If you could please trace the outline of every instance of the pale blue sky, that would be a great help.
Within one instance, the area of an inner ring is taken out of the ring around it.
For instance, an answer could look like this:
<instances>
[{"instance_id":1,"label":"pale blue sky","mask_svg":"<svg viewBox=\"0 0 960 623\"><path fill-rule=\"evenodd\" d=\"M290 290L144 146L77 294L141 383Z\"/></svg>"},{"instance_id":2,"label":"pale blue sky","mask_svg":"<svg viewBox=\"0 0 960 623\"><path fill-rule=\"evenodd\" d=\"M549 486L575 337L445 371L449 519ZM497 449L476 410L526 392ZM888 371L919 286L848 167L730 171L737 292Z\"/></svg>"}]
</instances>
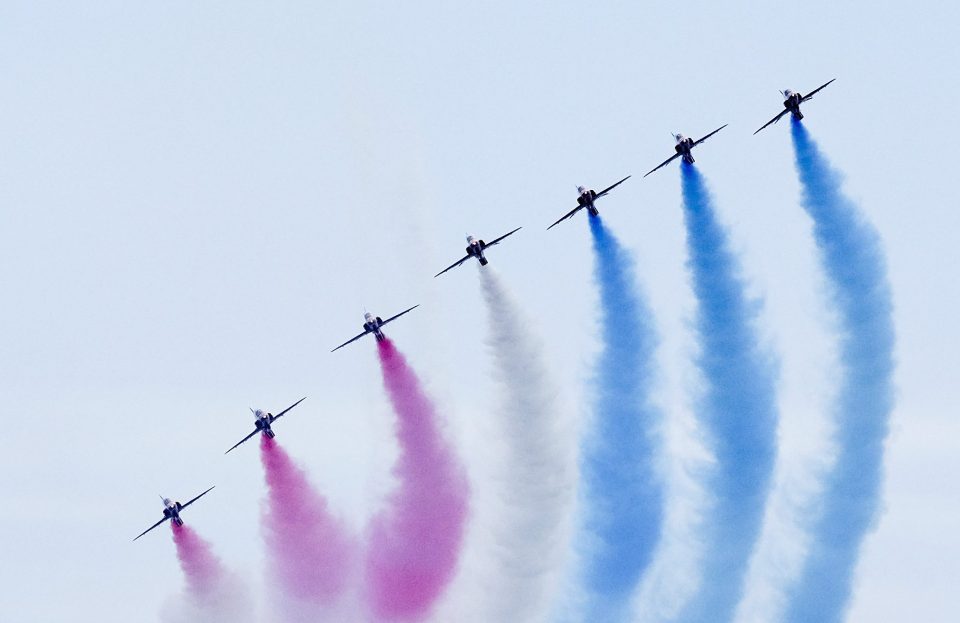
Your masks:
<instances>
[{"instance_id":1,"label":"pale blue sky","mask_svg":"<svg viewBox=\"0 0 960 623\"><path fill-rule=\"evenodd\" d=\"M595 350L595 304L586 219L577 217L547 233L543 228L574 205L577 183L599 188L633 173L599 208L631 252L663 334L660 400L676 418L669 436L679 449L689 398L692 300L685 271L678 173L673 166L642 181L639 177L672 152L671 130L697 136L729 122L730 126L696 152L755 293L766 297L762 320L766 339L782 356L783 453L798 466L817 454L824 424L817 408L832 388L822 360L832 349L808 220L800 208L787 125L751 133L780 109L779 89L808 90L835 76L838 80L804 108L809 129L847 177L847 189L877 226L887 249L896 307L899 400L890 440L884 517L865 548L851 620L953 621L960 599L959 423L955 415L958 337L956 144L957 8L951 2L649 3L420 3L405 7L356 2L103 2L5 2L0 5L0 274L0 397L8 412L0 474L0 598L8 621L150 621L182 581L168 534L129 541L159 516L157 493L186 498L215 483L218 489L185 516L259 592L262 551L258 525L262 478L255 447L221 456L251 425L248 406L278 409L306 394L310 397L276 432L334 506L359 526L381 499L393 455L390 420L370 342L327 352L359 329L363 305L385 316L415 303L424 305L390 331L427 380L469 465L483 464L483 443L465 443L492 398L474 267L430 278L461 254L466 231L487 238L525 226L490 257L530 314L535 314L569 398L579 404Z\"/></svg>"}]
</instances>

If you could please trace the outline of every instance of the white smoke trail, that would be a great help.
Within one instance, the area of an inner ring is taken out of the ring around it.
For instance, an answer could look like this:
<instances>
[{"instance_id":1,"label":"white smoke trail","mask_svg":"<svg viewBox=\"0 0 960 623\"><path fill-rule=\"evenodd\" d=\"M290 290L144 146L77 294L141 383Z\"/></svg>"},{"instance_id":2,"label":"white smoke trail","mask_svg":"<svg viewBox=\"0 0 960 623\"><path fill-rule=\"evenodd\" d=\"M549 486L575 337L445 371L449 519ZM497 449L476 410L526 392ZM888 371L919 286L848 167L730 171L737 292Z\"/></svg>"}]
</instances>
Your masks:
<instances>
[{"instance_id":1,"label":"white smoke trail","mask_svg":"<svg viewBox=\"0 0 960 623\"><path fill-rule=\"evenodd\" d=\"M254 623L259 620L249 587L236 573L225 571L219 578L217 584L206 594L199 596L186 591L179 595L169 598L161 608L160 619L163 623L194 623L198 622L211 623Z\"/></svg>"},{"instance_id":2,"label":"white smoke trail","mask_svg":"<svg viewBox=\"0 0 960 623\"><path fill-rule=\"evenodd\" d=\"M473 531L476 537L462 577L467 578L466 600L456 604L458 621L532 623L547 619L554 604L568 553L575 493L575 439L555 382L549 375L544 346L495 272L489 266L481 270L482 293L487 307L490 332L487 344L494 366L494 377L501 397L491 410L476 415L489 418L492 439L499 456L491 456L485 467L495 484L489 502L475 506Z\"/></svg>"}]
</instances>

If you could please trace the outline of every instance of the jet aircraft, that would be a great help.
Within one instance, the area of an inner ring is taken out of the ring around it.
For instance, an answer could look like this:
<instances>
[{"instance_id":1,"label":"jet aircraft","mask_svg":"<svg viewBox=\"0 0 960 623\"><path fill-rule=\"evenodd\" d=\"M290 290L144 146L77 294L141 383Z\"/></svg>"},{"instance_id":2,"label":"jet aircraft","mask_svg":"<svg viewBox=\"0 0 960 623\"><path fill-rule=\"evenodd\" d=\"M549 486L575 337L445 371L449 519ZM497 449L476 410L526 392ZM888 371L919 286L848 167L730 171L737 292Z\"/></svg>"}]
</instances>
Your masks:
<instances>
[{"instance_id":1,"label":"jet aircraft","mask_svg":"<svg viewBox=\"0 0 960 623\"><path fill-rule=\"evenodd\" d=\"M180 516L180 512L205 495L215 487L211 487L184 504L165 498L161 496L164 506L162 519L133 539L135 541L168 520L172 520L176 524L182 526L184 522Z\"/></svg>"},{"instance_id":2,"label":"jet aircraft","mask_svg":"<svg viewBox=\"0 0 960 623\"><path fill-rule=\"evenodd\" d=\"M588 190L581 186L576 187L579 194L577 199L578 205L572 210L559 219L547 228L548 230L577 213L580 209L587 209L591 216L599 216L599 211L595 205L595 200L606 195L616 187L631 177L629 175L612 185L604 189L598 193L592 189Z\"/></svg>"},{"instance_id":3,"label":"jet aircraft","mask_svg":"<svg viewBox=\"0 0 960 623\"><path fill-rule=\"evenodd\" d=\"M381 329L385 325L400 317L418 307L420 305L416 305L385 320L374 316L369 312L365 312L364 317L363 332L337 347L330 352L334 352L370 333L374 334L378 342L387 339Z\"/></svg>"},{"instance_id":4,"label":"jet aircraft","mask_svg":"<svg viewBox=\"0 0 960 623\"><path fill-rule=\"evenodd\" d=\"M695 161L691 153L693 148L699 145L728 125L724 125L703 137L695 141L678 133L673 135L676 141L675 149L676 153L643 176L645 177L668 164L678 157L682 157L683 161L692 165Z\"/></svg>"},{"instance_id":5,"label":"jet aircraft","mask_svg":"<svg viewBox=\"0 0 960 623\"><path fill-rule=\"evenodd\" d=\"M255 430L250 433L225 452L228 453L258 433L260 433L269 438L274 438L275 434L272 429L272 423L281 417L296 406L300 404L306 397L299 400L276 415L269 412L265 413L260 409L251 409L255 419Z\"/></svg>"},{"instance_id":6,"label":"jet aircraft","mask_svg":"<svg viewBox=\"0 0 960 623\"><path fill-rule=\"evenodd\" d=\"M509 236L522 229L519 227L503 235L489 243L477 239L471 235L467 236L466 256L435 275L437 277L452 269L461 265L472 257L476 257L482 267L487 265L488 261L484 254L484 250L489 247L494 246Z\"/></svg>"},{"instance_id":7,"label":"jet aircraft","mask_svg":"<svg viewBox=\"0 0 960 623\"><path fill-rule=\"evenodd\" d=\"M803 115L800 109L800 104L810 100L818 92L836 80L832 79L804 96L802 93L796 93L788 89L780 92L784 98L783 106L784 110L782 111L755 132L754 135L772 124L777 122L788 113L792 113L793 117L798 120L803 120Z\"/></svg>"}]
</instances>

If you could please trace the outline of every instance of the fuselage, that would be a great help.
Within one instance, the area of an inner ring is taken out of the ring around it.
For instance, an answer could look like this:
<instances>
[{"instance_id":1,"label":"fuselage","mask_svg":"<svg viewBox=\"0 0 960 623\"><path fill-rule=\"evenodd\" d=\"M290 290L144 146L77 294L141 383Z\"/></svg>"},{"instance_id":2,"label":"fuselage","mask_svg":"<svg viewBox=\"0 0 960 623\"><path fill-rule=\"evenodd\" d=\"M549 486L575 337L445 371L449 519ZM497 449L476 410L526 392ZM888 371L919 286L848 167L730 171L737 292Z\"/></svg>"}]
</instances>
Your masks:
<instances>
[{"instance_id":1,"label":"fuselage","mask_svg":"<svg viewBox=\"0 0 960 623\"><path fill-rule=\"evenodd\" d=\"M270 413L264 413L262 410L258 409L254 411L256 429L269 438L274 438L275 434L272 430L271 426L274 416Z\"/></svg>"},{"instance_id":2,"label":"fuselage","mask_svg":"<svg viewBox=\"0 0 960 623\"><path fill-rule=\"evenodd\" d=\"M782 92L784 99L783 105L788 110L789 110L795 119L800 120L804 118L800 110L800 105L803 99L802 94L793 92L788 89Z\"/></svg>"},{"instance_id":3,"label":"fuselage","mask_svg":"<svg viewBox=\"0 0 960 623\"><path fill-rule=\"evenodd\" d=\"M471 235L466 236L467 243L466 251L467 255L474 257L479 261L481 265L486 265L489 261L485 258L484 251L484 247L486 246L482 240L479 240Z\"/></svg>"},{"instance_id":4,"label":"fuselage","mask_svg":"<svg viewBox=\"0 0 960 623\"><path fill-rule=\"evenodd\" d=\"M693 164L695 161L692 155L692 149L694 145L694 139L685 137L679 133L674 135L676 141L675 150L678 153L682 155L682 160L688 164Z\"/></svg>"},{"instance_id":5,"label":"fuselage","mask_svg":"<svg viewBox=\"0 0 960 623\"><path fill-rule=\"evenodd\" d=\"M579 194L577 201L580 206L587 209L592 216L598 216L599 212L595 205L595 201L597 194L594 190L590 189L589 190L579 185L578 190Z\"/></svg>"},{"instance_id":6,"label":"fuselage","mask_svg":"<svg viewBox=\"0 0 960 623\"><path fill-rule=\"evenodd\" d=\"M165 518L167 518L178 525L183 525L183 521L179 515L179 511L182 507L181 503L165 498L163 500L164 508L163 513Z\"/></svg>"},{"instance_id":7,"label":"fuselage","mask_svg":"<svg viewBox=\"0 0 960 623\"><path fill-rule=\"evenodd\" d=\"M374 333L377 341L384 341L386 338L380 327L384 324L380 317L376 317L368 312L364 314L365 321L363 325L364 331L368 331Z\"/></svg>"}]
</instances>

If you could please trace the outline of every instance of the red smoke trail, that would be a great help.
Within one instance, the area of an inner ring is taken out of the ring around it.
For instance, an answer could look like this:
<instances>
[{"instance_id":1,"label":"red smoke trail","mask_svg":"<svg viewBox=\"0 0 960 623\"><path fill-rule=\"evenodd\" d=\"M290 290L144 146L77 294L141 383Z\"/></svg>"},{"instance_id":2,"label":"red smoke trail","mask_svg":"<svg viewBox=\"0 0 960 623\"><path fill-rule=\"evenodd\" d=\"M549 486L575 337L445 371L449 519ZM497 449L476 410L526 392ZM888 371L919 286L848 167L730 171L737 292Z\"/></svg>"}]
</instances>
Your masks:
<instances>
[{"instance_id":1,"label":"red smoke trail","mask_svg":"<svg viewBox=\"0 0 960 623\"><path fill-rule=\"evenodd\" d=\"M255 619L255 608L250 596L250 592L239 578L223 566L207 541L202 538L189 526L172 523L173 539L177 548L177 553L186 581L186 589L183 598L172 599L161 612L161 620L165 623L189 623L199 621L206 623L252 623Z\"/></svg>"},{"instance_id":2,"label":"red smoke trail","mask_svg":"<svg viewBox=\"0 0 960 623\"><path fill-rule=\"evenodd\" d=\"M370 531L370 544L365 563L365 576L370 610L380 620L420 620L428 614L435 601L453 577L458 561L467 513L468 487L460 465L453 456L438 429L434 406L424 393L416 375L390 340L377 343L384 383L398 419L396 432L400 447L400 456L394 471L400 482L386 509L373 520Z\"/></svg>"},{"instance_id":3,"label":"red smoke trail","mask_svg":"<svg viewBox=\"0 0 960 623\"><path fill-rule=\"evenodd\" d=\"M193 529L188 526L171 522L174 541L176 545L178 558L187 582L187 588L190 595L199 602L208 601L221 586L225 573L220 561L213 553L210 544L199 536Z\"/></svg>"},{"instance_id":4,"label":"red smoke trail","mask_svg":"<svg viewBox=\"0 0 960 623\"><path fill-rule=\"evenodd\" d=\"M263 534L268 547L273 576L290 595L314 604L329 605L344 593L355 555L355 547L340 523L329 513L325 499L311 487L304 472L272 438L261 436L261 456L268 488L268 499L262 516Z\"/></svg>"}]
</instances>

